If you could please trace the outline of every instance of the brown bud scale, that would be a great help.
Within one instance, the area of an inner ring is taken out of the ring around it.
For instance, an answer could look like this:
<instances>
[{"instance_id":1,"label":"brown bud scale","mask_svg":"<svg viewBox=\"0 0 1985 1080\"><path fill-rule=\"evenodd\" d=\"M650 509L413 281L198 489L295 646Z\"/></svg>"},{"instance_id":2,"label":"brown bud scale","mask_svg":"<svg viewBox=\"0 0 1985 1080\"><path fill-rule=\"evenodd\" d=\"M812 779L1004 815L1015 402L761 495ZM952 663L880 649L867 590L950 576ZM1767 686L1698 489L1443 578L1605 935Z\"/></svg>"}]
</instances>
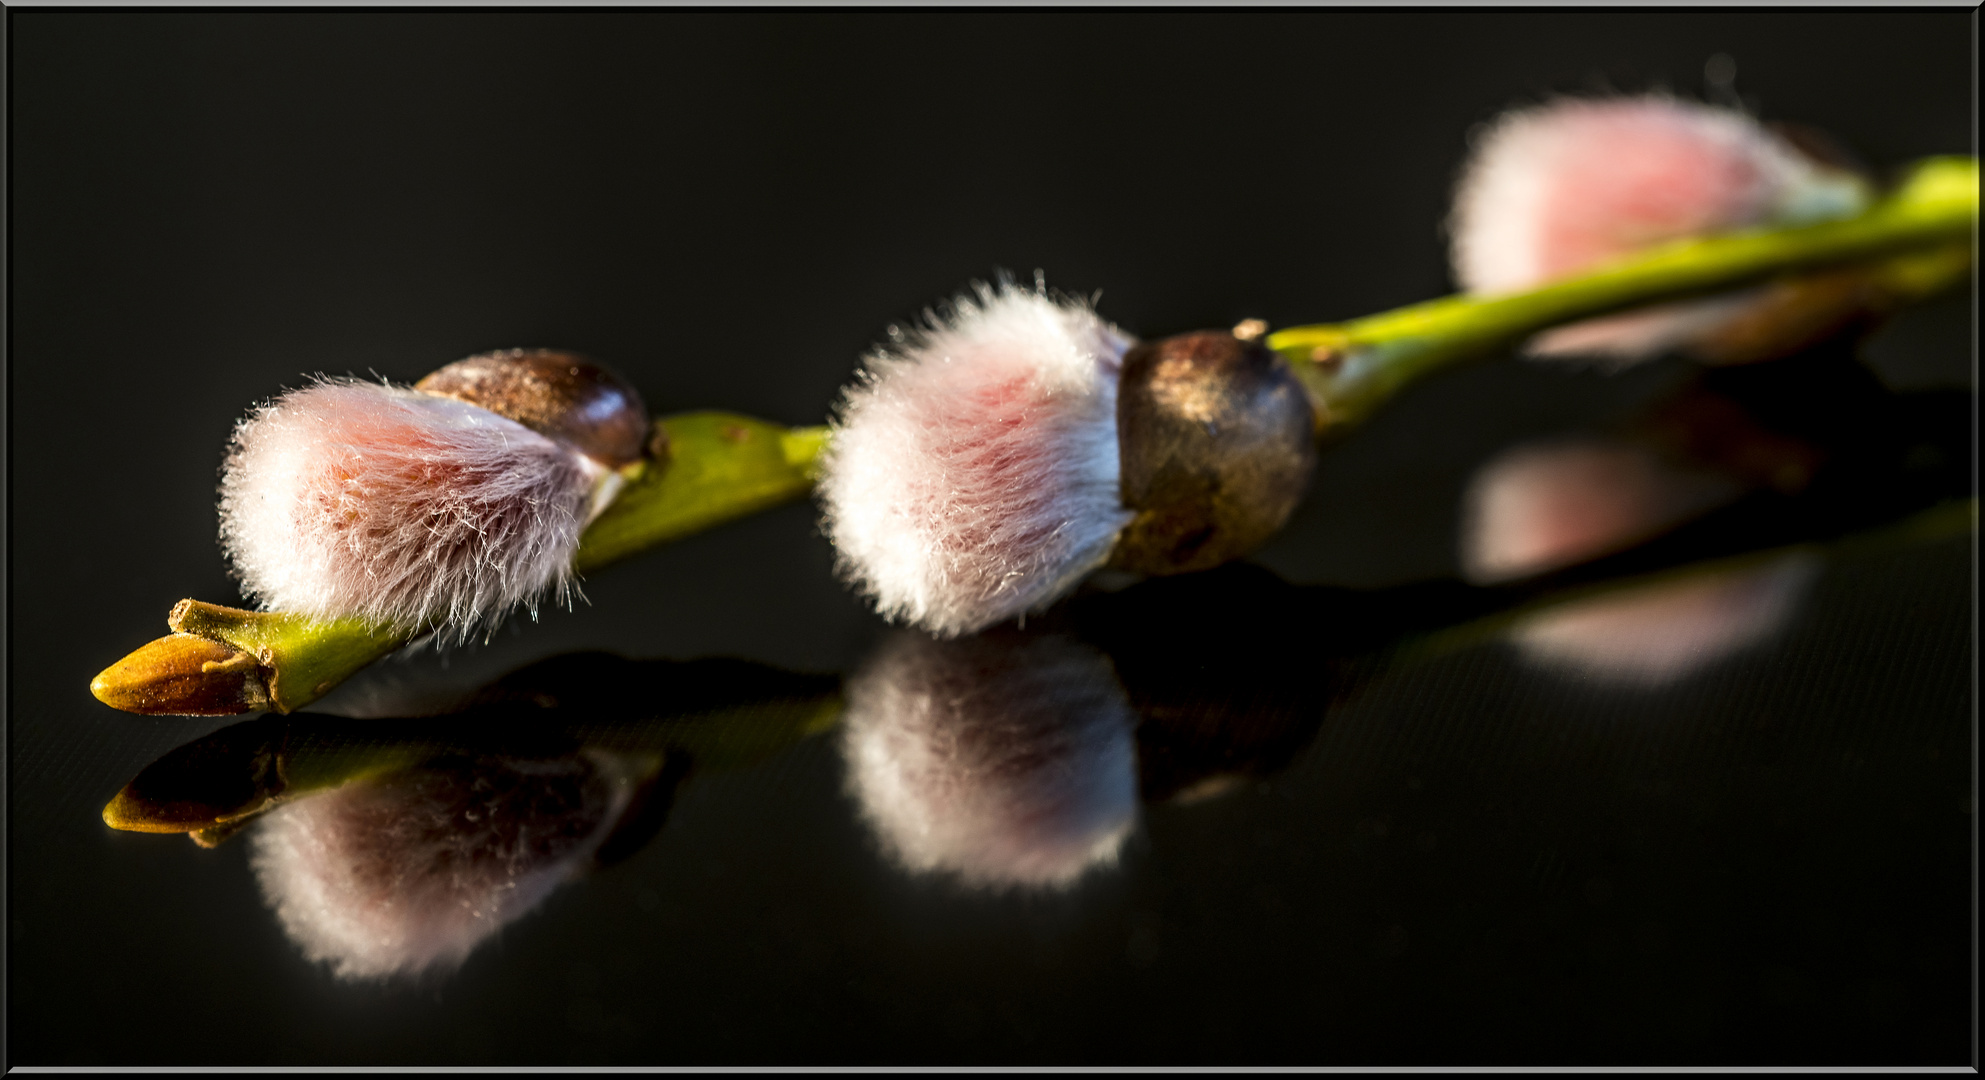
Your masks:
<instances>
[{"instance_id":1,"label":"brown bud scale","mask_svg":"<svg viewBox=\"0 0 1985 1080\"><path fill-rule=\"evenodd\" d=\"M120 710L148 715L234 715L269 707L269 698L261 668L253 656L229 645L190 633L175 633L147 644L96 676L90 691L102 702Z\"/></svg>"},{"instance_id":2,"label":"brown bud scale","mask_svg":"<svg viewBox=\"0 0 1985 1080\"><path fill-rule=\"evenodd\" d=\"M440 368L415 384L415 389L480 406L568 445L611 468L619 468L643 458L651 428L645 405L637 389L609 370L577 354L546 349L511 349L476 355Z\"/></svg>"},{"instance_id":3,"label":"brown bud scale","mask_svg":"<svg viewBox=\"0 0 1985 1080\"><path fill-rule=\"evenodd\" d=\"M1227 331L1201 331L1139 345L1125 355L1118 407L1123 503L1138 515L1120 536L1110 562L1117 567L1153 575L1205 570L1248 553L1278 531L1299 503L1315 465L1314 414L1309 397L1285 360L1259 341L1242 341Z\"/></svg>"}]
</instances>

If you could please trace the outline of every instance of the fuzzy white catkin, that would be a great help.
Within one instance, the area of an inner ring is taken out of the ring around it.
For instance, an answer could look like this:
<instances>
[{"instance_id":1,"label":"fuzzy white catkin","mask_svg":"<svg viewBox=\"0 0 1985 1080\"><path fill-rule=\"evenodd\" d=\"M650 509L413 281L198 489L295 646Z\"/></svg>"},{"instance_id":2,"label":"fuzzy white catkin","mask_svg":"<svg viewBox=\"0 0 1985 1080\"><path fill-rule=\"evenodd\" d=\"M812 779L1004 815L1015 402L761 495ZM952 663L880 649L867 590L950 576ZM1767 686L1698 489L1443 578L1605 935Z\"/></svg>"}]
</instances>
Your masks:
<instances>
[{"instance_id":1,"label":"fuzzy white catkin","mask_svg":"<svg viewBox=\"0 0 1985 1080\"><path fill-rule=\"evenodd\" d=\"M1795 224L1851 215L1865 206L1869 192L1856 177L1818 164L1747 114L1659 95L1563 100L1502 115L1479 136L1458 186L1450 226L1454 274L1468 292L1499 293L1527 289L1666 241L1765 224ZM1702 300L1665 304L1561 327L1533 338L1528 351L1537 356L1586 356L1622 365L1699 340L1744 312L1759 294L1747 290Z\"/></svg>"},{"instance_id":2,"label":"fuzzy white catkin","mask_svg":"<svg viewBox=\"0 0 1985 1080\"><path fill-rule=\"evenodd\" d=\"M562 603L569 597L571 564L586 518L589 496L603 468L569 448L479 406L403 388L340 379L323 381L284 395L254 411L237 426L223 474L220 509L222 543L246 594L268 608L323 618L351 617L453 631L465 640L522 603L535 615L537 601L547 595Z\"/></svg>"},{"instance_id":3,"label":"fuzzy white catkin","mask_svg":"<svg viewBox=\"0 0 1985 1080\"><path fill-rule=\"evenodd\" d=\"M908 871L951 875L963 884L984 888L1066 888L1092 869L1113 863L1138 817L1134 715L1107 659L1086 646L1058 636L1028 637L1003 631L948 642L908 631L895 633L850 681L842 737L849 789L888 856Z\"/></svg>"},{"instance_id":4,"label":"fuzzy white catkin","mask_svg":"<svg viewBox=\"0 0 1985 1080\"><path fill-rule=\"evenodd\" d=\"M821 469L819 494L843 575L871 597L884 615L946 636L978 630L1045 605L1107 559L1118 534L1133 516L1121 505L1116 403L1122 358L1132 340L1083 304L1004 284L977 287L976 297L962 297L924 329L898 333L896 342L869 355L857 383L846 392Z\"/></svg>"},{"instance_id":5,"label":"fuzzy white catkin","mask_svg":"<svg viewBox=\"0 0 1985 1080\"><path fill-rule=\"evenodd\" d=\"M250 858L266 903L309 960L328 963L340 979L369 980L452 969L504 925L524 915L582 869L632 799L633 783L612 761L584 756L546 761L481 761L437 769L413 769L367 778L277 807L256 824Z\"/></svg>"}]
</instances>

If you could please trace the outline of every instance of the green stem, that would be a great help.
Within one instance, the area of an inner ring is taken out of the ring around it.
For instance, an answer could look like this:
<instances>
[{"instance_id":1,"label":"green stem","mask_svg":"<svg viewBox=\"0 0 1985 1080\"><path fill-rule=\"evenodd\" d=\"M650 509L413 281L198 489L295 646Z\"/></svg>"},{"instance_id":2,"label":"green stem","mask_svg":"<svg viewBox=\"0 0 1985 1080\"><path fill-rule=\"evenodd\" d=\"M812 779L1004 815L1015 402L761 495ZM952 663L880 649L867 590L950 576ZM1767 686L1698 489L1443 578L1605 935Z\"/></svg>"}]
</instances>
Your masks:
<instances>
[{"instance_id":1,"label":"green stem","mask_svg":"<svg viewBox=\"0 0 1985 1080\"><path fill-rule=\"evenodd\" d=\"M244 611L187 599L176 605L167 621L172 630L226 643L254 658L261 673L269 704L280 712L288 712L314 701L357 671L404 645L411 636L393 627L377 626L358 619L318 620L291 614Z\"/></svg>"},{"instance_id":2,"label":"green stem","mask_svg":"<svg viewBox=\"0 0 1985 1080\"><path fill-rule=\"evenodd\" d=\"M1674 243L1528 292L1493 296L1452 296L1342 323L1290 328L1269 336L1268 345L1287 356L1335 425L1360 418L1426 372L1450 362L1503 347L1549 327L1608 312L1728 288L1788 272L1909 253L1916 257L1884 268L1884 283L1905 292L1931 290L1969 267L1979 196L1976 158L1935 158L1919 164L1893 194L1854 218L1795 228L1763 229ZM1925 260L1923 249L1945 249Z\"/></svg>"},{"instance_id":3,"label":"green stem","mask_svg":"<svg viewBox=\"0 0 1985 1080\"><path fill-rule=\"evenodd\" d=\"M582 537L574 566L584 573L640 551L803 496L811 489L814 467L827 441L826 427L790 428L734 414L704 411L664 418L656 423L668 435L668 461L651 468L619 494L612 506L590 525Z\"/></svg>"}]
</instances>

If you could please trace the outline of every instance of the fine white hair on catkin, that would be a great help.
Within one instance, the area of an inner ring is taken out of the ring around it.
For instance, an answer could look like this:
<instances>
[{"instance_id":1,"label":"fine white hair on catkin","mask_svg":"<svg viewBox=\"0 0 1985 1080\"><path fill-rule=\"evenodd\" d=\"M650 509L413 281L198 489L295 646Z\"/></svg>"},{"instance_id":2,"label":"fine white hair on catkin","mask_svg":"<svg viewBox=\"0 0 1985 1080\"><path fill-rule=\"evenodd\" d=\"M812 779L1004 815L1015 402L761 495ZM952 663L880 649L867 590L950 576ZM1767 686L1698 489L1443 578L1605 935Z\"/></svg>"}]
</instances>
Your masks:
<instances>
[{"instance_id":1,"label":"fine white hair on catkin","mask_svg":"<svg viewBox=\"0 0 1985 1080\"><path fill-rule=\"evenodd\" d=\"M455 633L461 641L487 629L520 602L535 616L540 597L569 601L572 561L586 517L591 490L603 469L574 451L509 419L465 402L392 386L336 378L288 393L255 410L237 426L223 472L220 507L221 541L245 593L268 608L323 618L356 617Z\"/></svg>"},{"instance_id":2,"label":"fine white hair on catkin","mask_svg":"<svg viewBox=\"0 0 1985 1080\"><path fill-rule=\"evenodd\" d=\"M891 332L895 342L872 353L838 410L818 489L842 574L874 600L882 614L944 636L974 631L1048 604L1105 561L1131 514L1121 503L1116 405L1122 358L1132 340L1083 303L1002 282L957 299L920 329Z\"/></svg>"},{"instance_id":3,"label":"fine white hair on catkin","mask_svg":"<svg viewBox=\"0 0 1985 1080\"><path fill-rule=\"evenodd\" d=\"M1471 293L1501 293L1531 288L1663 242L1764 224L1791 224L1849 215L1866 205L1866 186L1846 173L1819 165L1787 141L1742 112L1656 95L1598 99L1567 99L1507 113L1479 134L1458 186L1449 227L1456 278ZM1702 300L1667 304L1563 327L1532 339L1528 351L1537 356L1581 355L1624 364L1695 341L1744 311L1758 293L1747 291Z\"/></svg>"},{"instance_id":4,"label":"fine white hair on catkin","mask_svg":"<svg viewBox=\"0 0 1985 1080\"><path fill-rule=\"evenodd\" d=\"M634 782L609 761L579 756L549 760L464 759L367 778L279 806L257 823L250 860L266 902L288 935L312 962L327 962L343 980L371 980L453 969L500 928L529 912L567 880L590 866L589 859L631 801Z\"/></svg>"},{"instance_id":5,"label":"fine white hair on catkin","mask_svg":"<svg viewBox=\"0 0 1985 1080\"><path fill-rule=\"evenodd\" d=\"M849 682L842 740L849 789L886 853L907 871L949 874L965 885L987 888L1066 888L1089 870L1113 863L1138 818L1134 715L1106 657L1070 639L999 632L947 641L904 630L893 635Z\"/></svg>"}]
</instances>

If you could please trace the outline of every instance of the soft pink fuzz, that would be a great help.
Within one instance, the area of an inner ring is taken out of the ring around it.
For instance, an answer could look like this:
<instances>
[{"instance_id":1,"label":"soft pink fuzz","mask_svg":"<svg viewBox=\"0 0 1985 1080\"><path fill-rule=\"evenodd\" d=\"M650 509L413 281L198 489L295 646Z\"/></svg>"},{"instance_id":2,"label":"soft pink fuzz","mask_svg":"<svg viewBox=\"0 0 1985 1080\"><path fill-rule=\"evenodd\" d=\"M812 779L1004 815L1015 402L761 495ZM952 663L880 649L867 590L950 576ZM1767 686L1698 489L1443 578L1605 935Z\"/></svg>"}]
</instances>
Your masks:
<instances>
[{"instance_id":1,"label":"soft pink fuzz","mask_svg":"<svg viewBox=\"0 0 1985 1080\"><path fill-rule=\"evenodd\" d=\"M328 962L339 977L357 981L456 967L484 940L540 903L563 882L581 870L630 801L634 784L610 762L578 757L547 761L461 760L368 778L278 807L257 824L251 860L266 900L287 932L311 961Z\"/></svg>"},{"instance_id":2,"label":"soft pink fuzz","mask_svg":"<svg viewBox=\"0 0 1985 1080\"><path fill-rule=\"evenodd\" d=\"M1576 602L1529 618L1512 636L1525 657L1535 663L1603 682L1650 688L1674 682L1743 649L1766 641L1784 626L1820 567L1816 557L1796 552L1759 567L1710 573Z\"/></svg>"},{"instance_id":3,"label":"soft pink fuzz","mask_svg":"<svg viewBox=\"0 0 1985 1080\"><path fill-rule=\"evenodd\" d=\"M967 885L983 887L1067 887L1092 868L1112 863L1138 818L1134 716L1106 658L1069 639L997 632L979 637L943 642L915 633L897 633L850 682L842 737L850 789L889 855L909 871L951 874Z\"/></svg>"},{"instance_id":4,"label":"soft pink fuzz","mask_svg":"<svg viewBox=\"0 0 1985 1080\"><path fill-rule=\"evenodd\" d=\"M893 333L896 343L867 356L865 370L843 400L818 487L843 574L872 597L885 615L946 636L976 630L1050 603L1105 560L1131 514L1121 505L1116 403L1122 356L1131 340L1084 305L1005 285L979 288L977 298L960 298L925 330Z\"/></svg>"},{"instance_id":5,"label":"soft pink fuzz","mask_svg":"<svg viewBox=\"0 0 1985 1080\"><path fill-rule=\"evenodd\" d=\"M558 443L487 410L455 400L384 385L336 379L291 392L256 410L238 426L223 474L220 537L247 594L268 608L323 618L352 617L453 631L465 639L522 602L535 614L539 597L568 598L571 568L599 467Z\"/></svg>"},{"instance_id":6,"label":"soft pink fuzz","mask_svg":"<svg viewBox=\"0 0 1985 1080\"><path fill-rule=\"evenodd\" d=\"M1630 546L1743 493L1742 485L1720 474L1675 468L1646 450L1628 444L1598 440L1569 440L1519 445L1478 469L1464 498L1460 556L1465 577L1477 583L1492 583L1554 570Z\"/></svg>"},{"instance_id":7,"label":"soft pink fuzz","mask_svg":"<svg viewBox=\"0 0 1985 1080\"><path fill-rule=\"evenodd\" d=\"M1502 116L1480 139L1459 183L1451 226L1454 268L1463 287L1474 293L1502 293L1530 288L1667 241L1771 223L1795 223L1851 214L1866 204L1867 192L1857 179L1817 164L1745 114L1660 96L1564 101ZM1530 344L1533 354L1602 356L1625 362L1686 344L1719 327L1743 308L1747 295L1668 305L1582 323L1541 335Z\"/></svg>"}]
</instances>

